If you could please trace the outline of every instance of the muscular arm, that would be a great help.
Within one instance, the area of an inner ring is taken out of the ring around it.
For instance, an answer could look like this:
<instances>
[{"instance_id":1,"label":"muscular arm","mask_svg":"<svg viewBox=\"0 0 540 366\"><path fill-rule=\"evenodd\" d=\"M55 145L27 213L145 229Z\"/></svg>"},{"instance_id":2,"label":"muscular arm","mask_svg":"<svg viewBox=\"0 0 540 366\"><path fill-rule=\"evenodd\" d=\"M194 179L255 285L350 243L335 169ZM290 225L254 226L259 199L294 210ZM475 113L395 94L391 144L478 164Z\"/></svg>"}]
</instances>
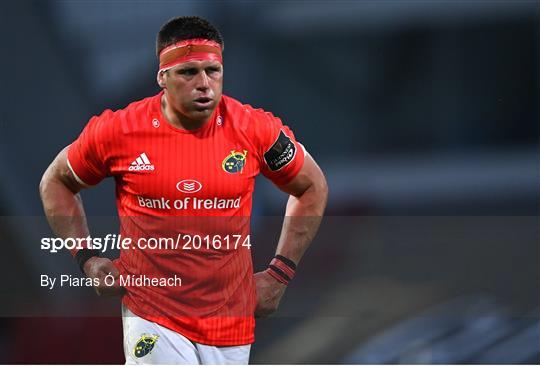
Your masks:
<instances>
[{"instance_id":1,"label":"muscular arm","mask_svg":"<svg viewBox=\"0 0 540 366\"><path fill-rule=\"evenodd\" d=\"M67 162L67 147L60 152L46 170L41 180L39 188L42 202L47 219L55 235L62 238L72 237L77 238L87 237L89 234L85 213L79 191L85 187L78 182L69 168Z\"/></svg>"},{"instance_id":2,"label":"muscular arm","mask_svg":"<svg viewBox=\"0 0 540 366\"><path fill-rule=\"evenodd\" d=\"M297 264L312 241L318 229L327 203L328 189L324 175L309 153L305 158L304 165L296 177L289 183L278 188L290 195L287 205L280 238L277 246L276 253L290 259ZM257 306L255 316L263 317L275 312L285 291L286 286L275 279L265 271L254 274L257 296Z\"/></svg>"},{"instance_id":3,"label":"muscular arm","mask_svg":"<svg viewBox=\"0 0 540 366\"><path fill-rule=\"evenodd\" d=\"M77 181L67 162L67 146L56 157L46 170L40 182L39 189L46 217L55 235L62 238L85 238L90 236L85 213L79 191L86 186ZM121 293L122 289L116 283L112 286L105 286L103 279L110 272L116 279L119 274L117 269L108 258L92 257L85 262L83 270L89 278L98 278L100 283L95 289L98 295L115 295Z\"/></svg>"},{"instance_id":4,"label":"muscular arm","mask_svg":"<svg viewBox=\"0 0 540 366\"><path fill-rule=\"evenodd\" d=\"M288 184L279 188L290 195L287 205L281 234L277 248L276 253L292 260L298 264L305 251L313 239L318 229L327 203L328 189L326 180L321 170L309 154L305 158L304 164L298 175Z\"/></svg>"}]
</instances>

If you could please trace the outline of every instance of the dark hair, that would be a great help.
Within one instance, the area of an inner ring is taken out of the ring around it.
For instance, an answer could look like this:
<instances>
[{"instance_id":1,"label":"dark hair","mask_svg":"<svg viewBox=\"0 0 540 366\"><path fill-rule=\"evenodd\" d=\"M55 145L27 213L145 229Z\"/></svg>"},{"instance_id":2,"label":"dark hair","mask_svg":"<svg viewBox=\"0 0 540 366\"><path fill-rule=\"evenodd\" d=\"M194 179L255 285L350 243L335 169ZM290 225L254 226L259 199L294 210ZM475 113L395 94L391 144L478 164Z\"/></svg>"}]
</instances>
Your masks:
<instances>
[{"instance_id":1,"label":"dark hair","mask_svg":"<svg viewBox=\"0 0 540 366\"><path fill-rule=\"evenodd\" d=\"M197 16L184 16L172 18L163 25L158 33L156 41L156 53L158 57L160 52L166 47L179 41L197 38L202 38L215 41L220 44L222 49L224 48L224 42L219 30L206 20Z\"/></svg>"}]
</instances>

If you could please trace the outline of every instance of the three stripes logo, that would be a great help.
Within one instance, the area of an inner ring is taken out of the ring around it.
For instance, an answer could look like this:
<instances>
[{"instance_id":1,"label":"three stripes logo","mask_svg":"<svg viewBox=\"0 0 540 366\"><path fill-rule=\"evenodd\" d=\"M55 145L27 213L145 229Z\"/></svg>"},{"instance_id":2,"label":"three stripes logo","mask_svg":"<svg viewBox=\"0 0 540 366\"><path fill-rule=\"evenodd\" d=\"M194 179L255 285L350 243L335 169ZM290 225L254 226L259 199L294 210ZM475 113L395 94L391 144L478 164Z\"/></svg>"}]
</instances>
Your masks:
<instances>
[{"instance_id":1,"label":"three stripes logo","mask_svg":"<svg viewBox=\"0 0 540 366\"><path fill-rule=\"evenodd\" d=\"M150 161L146 154L142 153L132 162L128 169L130 171L152 171L154 170L154 166Z\"/></svg>"}]
</instances>

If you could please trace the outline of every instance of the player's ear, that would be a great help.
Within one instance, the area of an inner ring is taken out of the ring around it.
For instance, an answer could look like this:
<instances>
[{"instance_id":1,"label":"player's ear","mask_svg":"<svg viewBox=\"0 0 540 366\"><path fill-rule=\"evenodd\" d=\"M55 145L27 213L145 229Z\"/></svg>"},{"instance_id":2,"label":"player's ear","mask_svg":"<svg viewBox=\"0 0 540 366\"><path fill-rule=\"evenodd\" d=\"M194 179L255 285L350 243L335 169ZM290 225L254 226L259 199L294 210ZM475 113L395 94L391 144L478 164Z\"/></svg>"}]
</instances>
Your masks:
<instances>
[{"instance_id":1,"label":"player's ear","mask_svg":"<svg viewBox=\"0 0 540 366\"><path fill-rule=\"evenodd\" d=\"M165 81L165 77L166 71L161 71L157 73L157 82L160 87L164 89L166 86Z\"/></svg>"}]
</instances>

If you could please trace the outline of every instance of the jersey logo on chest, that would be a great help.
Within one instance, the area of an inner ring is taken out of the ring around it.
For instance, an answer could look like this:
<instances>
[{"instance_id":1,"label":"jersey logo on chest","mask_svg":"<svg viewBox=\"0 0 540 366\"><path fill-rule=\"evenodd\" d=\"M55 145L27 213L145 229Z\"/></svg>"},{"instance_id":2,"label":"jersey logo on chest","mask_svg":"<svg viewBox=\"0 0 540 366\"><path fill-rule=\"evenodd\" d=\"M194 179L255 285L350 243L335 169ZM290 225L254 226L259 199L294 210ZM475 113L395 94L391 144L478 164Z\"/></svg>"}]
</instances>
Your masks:
<instances>
[{"instance_id":1,"label":"jersey logo on chest","mask_svg":"<svg viewBox=\"0 0 540 366\"><path fill-rule=\"evenodd\" d=\"M222 163L222 167L225 172L233 174L236 173L242 173L244 167L246 163L247 150L243 150L243 152L232 150L230 154L226 156Z\"/></svg>"},{"instance_id":2,"label":"jersey logo on chest","mask_svg":"<svg viewBox=\"0 0 540 366\"><path fill-rule=\"evenodd\" d=\"M201 190L203 185L199 182L195 180L190 179L186 179L177 183L176 186L177 190L178 190L183 193L195 193Z\"/></svg>"},{"instance_id":3,"label":"jersey logo on chest","mask_svg":"<svg viewBox=\"0 0 540 366\"><path fill-rule=\"evenodd\" d=\"M147 155L143 152L131 163L128 169L130 171L152 171L155 169L153 164L150 161Z\"/></svg>"}]
</instances>

